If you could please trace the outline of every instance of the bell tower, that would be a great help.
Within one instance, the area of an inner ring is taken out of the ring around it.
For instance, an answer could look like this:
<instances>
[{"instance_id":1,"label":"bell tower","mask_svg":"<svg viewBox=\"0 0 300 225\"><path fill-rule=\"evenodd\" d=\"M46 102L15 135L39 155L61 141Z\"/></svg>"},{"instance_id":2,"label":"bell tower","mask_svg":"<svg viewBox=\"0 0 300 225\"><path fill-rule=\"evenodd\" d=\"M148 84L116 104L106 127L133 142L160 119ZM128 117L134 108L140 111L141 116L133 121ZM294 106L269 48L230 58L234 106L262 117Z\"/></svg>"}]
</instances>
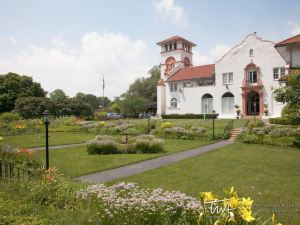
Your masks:
<instances>
[{"instance_id":1,"label":"bell tower","mask_svg":"<svg viewBox=\"0 0 300 225\"><path fill-rule=\"evenodd\" d=\"M161 78L162 80L166 80L168 76L172 75L172 71L181 68L186 67L193 66L192 54L192 48L196 46L197 45L179 36L174 36L162 41L161 41L157 43L161 48Z\"/></svg>"}]
</instances>

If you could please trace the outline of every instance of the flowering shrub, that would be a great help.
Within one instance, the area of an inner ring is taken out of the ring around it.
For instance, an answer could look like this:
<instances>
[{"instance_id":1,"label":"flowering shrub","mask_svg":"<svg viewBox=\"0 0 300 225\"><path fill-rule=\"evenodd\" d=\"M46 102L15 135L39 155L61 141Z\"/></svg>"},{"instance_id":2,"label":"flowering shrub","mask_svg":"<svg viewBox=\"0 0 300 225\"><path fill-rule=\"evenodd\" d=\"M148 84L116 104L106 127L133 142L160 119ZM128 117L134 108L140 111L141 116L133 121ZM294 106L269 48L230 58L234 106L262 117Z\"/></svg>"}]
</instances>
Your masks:
<instances>
[{"instance_id":1,"label":"flowering shrub","mask_svg":"<svg viewBox=\"0 0 300 225\"><path fill-rule=\"evenodd\" d=\"M136 142L135 143L134 148L136 152L149 153L156 153L164 151L163 144L164 143L162 139L155 138L155 136L151 135L141 135L136 138Z\"/></svg>"},{"instance_id":2,"label":"flowering shrub","mask_svg":"<svg viewBox=\"0 0 300 225\"><path fill-rule=\"evenodd\" d=\"M192 225L241 225L246 224L250 225L267 224L268 221L263 221L252 214L252 208L253 201L249 198L240 198L234 188L229 191L225 191L225 197L218 197L209 192L202 192L200 195L200 201L183 193L175 191L165 191L159 188L153 190L140 188L137 184L131 182L127 183L122 182L109 187L103 184L99 184L90 186L77 192L76 198L88 206L96 206L97 212L93 218L87 218L91 223L117 225L121 224L140 225L152 224L159 225L187 224ZM212 210L215 206L222 207L223 210L218 212ZM274 215L272 218L272 224L280 225Z\"/></svg>"},{"instance_id":3,"label":"flowering shrub","mask_svg":"<svg viewBox=\"0 0 300 225\"><path fill-rule=\"evenodd\" d=\"M102 135L97 135L96 138L87 142L87 150L88 154L114 154L118 153L118 143L109 136L105 135L101 136Z\"/></svg>"},{"instance_id":4,"label":"flowering shrub","mask_svg":"<svg viewBox=\"0 0 300 225\"><path fill-rule=\"evenodd\" d=\"M41 163L40 162L36 157L36 156L33 151L26 148L24 148L16 149L10 146L6 145L0 145L0 159L6 160L7 161L12 162L18 167L27 168L38 169L42 167Z\"/></svg>"},{"instance_id":5,"label":"flowering shrub","mask_svg":"<svg viewBox=\"0 0 300 225\"><path fill-rule=\"evenodd\" d=\"M88 204L97 204L98 213L96 217L91 220L100 221L100 224L109 224L113 225L126 224L136 225L151 224L159 225L184 224L197 224L198 211L200 207L200 202L196 199L179 192L169 192L159 188L154 190L146 189L142 189L134 183L125 183L123 182L109 187L103 184L99 184L90 186L87 189L77 192L77 198L80 199Z\"/></svg>"},{"instance_id":6,"label":"flowering shrub","mask_svg":"<svg viewBox=\"0 0 300 225\"><path fill-rule=\"evenodd\" d=\"M166 121L167 122L162 122L160 125L160 127L164 129L165 128L169 128L173 125L171 123Z\"/></svg>"},{"instance_id":7,"label":"flowering shrub","mask_svg":"<svg viewBox=\"0 0 300 225\"><path fill-rule=\"evenodd\" d=\"M74 185L71 181L66 178L64 178L62 174L59 174L57 168L49 168L48 170L44 171L39 182L34 186L31 191L30 198L35 202L45 205L57 208L70 208L74 207L75 203L75 192Z\"/></svg>"}]
</instances>

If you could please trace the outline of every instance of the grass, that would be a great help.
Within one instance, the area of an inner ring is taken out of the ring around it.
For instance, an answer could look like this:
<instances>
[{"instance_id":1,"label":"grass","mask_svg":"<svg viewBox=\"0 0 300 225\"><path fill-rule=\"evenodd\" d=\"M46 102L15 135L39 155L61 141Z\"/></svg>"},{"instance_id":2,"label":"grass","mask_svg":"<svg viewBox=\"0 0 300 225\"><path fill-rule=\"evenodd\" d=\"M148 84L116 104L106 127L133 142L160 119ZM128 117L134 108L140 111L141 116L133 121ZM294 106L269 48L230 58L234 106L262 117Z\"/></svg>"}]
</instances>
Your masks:
<instances>
[{"instance_id":1,"label":"grass","mask_svg":"<svg viewBox=\"0 0 300 225\"><path fill-rule=\"evenodd\" d=\"M54 166L60 169L61 172L67 176L74 177L90 173L118 167L130 164L152 158L158 157L163 155L181 151L186 150L205 145L211 143L211 141L191 140L167 139L166 138L164 146L166 151L164 153L156 154L124 154L102 155L88 155L85 146L75 147L60 149L50 150L50 166ZM37 151L36 153L38 158L43 162L45 158L45 151Z\"/></svg>"},{"instance_id":2,"label":"grass","mask_svg":"<svg viewBox=\"0 0 300 225\"><path fill-rule=\"evenodd\" d=\"M300 187L300 150L293 148L285 148L273 146L259 145L251 145L236 143L197 157L179 162L172 165L157 169L127 178L118 180L114 182L127 181L137 182L142 187L150 188L161 187L170 190L178 190L193 196L198 197L200 191L212 191L217 194L221 194L224 188L228 189L232 186L236 187L241 196L250 196L258 204L256 210L268 211L263 215L270 216L272 211L281 210L279 217L283 224L296 225L300 224L300 218L299 207L300 197L299 193ZM280 204L292 204L289 206L275 207L273 206ZM284 213L282 210L289 211ZM291 211L296 210L296 213Z\"/></svg>"},{"instance_id":3,"label":"grass","mask_svg":"<svg viewBox=\"0 0 300 225\"><path fill-rule=\"evenodd\" d=\"M96 136L92 133L74 132L55 132L49 134L49 144L52 145L59 145L68 144L81 143L86 141ZM14 135L12 136L4 136L4 143L7 144L17 147L34 147L45 146L45 134L37 133L35 134Z\"/></svg>"}]
</instances>

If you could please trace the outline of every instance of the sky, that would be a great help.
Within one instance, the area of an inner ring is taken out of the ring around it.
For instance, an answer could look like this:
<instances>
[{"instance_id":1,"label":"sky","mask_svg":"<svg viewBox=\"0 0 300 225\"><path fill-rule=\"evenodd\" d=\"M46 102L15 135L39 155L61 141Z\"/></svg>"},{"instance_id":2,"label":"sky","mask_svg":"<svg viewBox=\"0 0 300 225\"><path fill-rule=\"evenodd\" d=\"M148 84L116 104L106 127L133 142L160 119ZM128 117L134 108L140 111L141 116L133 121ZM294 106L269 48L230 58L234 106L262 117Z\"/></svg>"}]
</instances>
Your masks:
<instances>
[{"instance_id":1,"label":"sky","mask_svg":"<svg viewBox=\"0 0 300 225\"><path fill-rule=\"evenodd\" d=\"M147 72L155 65L160 65L160 50L156 43L171 36L179 35L197 44L193 55L194 65L212 63L218 59L232 47L241 42L247 34L256 32L261 38L277 42L300 33L300 0L225 0L96 0L53 0L49 1L31 0L0 0L0 74L11 72L31 76L35 81L40 82L45 90L49 92L62 88L68 96L74 96L77 92L90 93L98 96L102 96L102 79L105 78L105 96L112 99L126 91L129 85L138 77L147 76Z\"/></svg>"}]
</instances>

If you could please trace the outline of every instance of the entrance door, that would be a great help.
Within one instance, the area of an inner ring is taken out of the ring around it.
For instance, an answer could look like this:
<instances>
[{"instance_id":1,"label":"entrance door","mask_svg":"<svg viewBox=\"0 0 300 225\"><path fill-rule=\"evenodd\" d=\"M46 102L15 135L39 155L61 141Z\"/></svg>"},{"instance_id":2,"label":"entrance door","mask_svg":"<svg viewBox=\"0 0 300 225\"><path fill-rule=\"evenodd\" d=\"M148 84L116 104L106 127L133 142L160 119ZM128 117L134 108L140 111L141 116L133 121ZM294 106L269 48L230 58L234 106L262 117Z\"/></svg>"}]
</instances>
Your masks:
<instances>
[{"instance_id":1,"label":"entrance door","mask_svg":"<svg viewBox=\"0 0 300 225\"><path fill-rule=\"evenodd\" d=\"M253 92L249 93L249 94L247 98L247 114L250 115L259 115L260 113L259 111L260 107L259 96L257 92Z\"/></svg>"}]
</instances>

